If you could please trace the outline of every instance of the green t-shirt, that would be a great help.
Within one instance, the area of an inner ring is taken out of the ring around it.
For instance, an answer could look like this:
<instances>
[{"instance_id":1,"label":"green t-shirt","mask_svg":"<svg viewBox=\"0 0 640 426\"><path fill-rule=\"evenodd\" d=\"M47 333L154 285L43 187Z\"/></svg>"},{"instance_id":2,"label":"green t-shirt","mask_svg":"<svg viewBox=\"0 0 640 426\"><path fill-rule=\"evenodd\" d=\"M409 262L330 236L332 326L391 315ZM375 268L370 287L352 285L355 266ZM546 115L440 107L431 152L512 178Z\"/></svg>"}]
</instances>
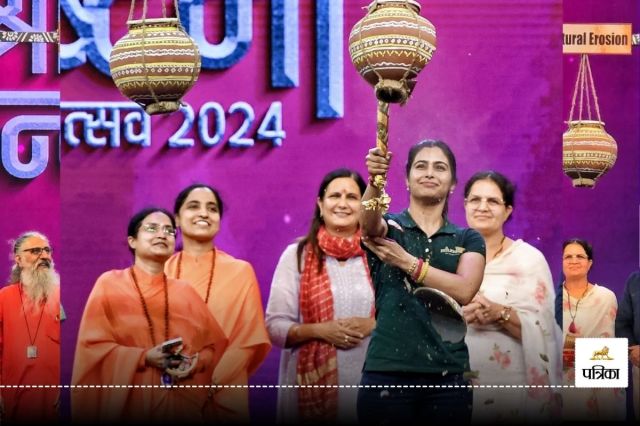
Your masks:
<instances>
[{"instance_id":1,"label":"green t-shirt","mask_svg":"<svg viewBox=\"0 0 640 426\"><path fill-rule=\"evenodd\" d=\"M417 286L405 272L400 269L384 263L367 249L367 257L375 290L377 324L372 335L364 367L364 371L393 372L444 373L461 373L469 370L469 361L468 350L464 340L457 343L444 342L433 328L429 312L424 306L412 293ZM444 226L431 236L427 236L416 224L407 210L397 214L386 214L384 218L388 225L387 237L397 241L405 250L413 255L429 260L430 266L455 274L461 254L467 252L476 252L485 255L485 242L481 235L473 229L458 227L445 220Z\"/></svg>"}]
</instances>

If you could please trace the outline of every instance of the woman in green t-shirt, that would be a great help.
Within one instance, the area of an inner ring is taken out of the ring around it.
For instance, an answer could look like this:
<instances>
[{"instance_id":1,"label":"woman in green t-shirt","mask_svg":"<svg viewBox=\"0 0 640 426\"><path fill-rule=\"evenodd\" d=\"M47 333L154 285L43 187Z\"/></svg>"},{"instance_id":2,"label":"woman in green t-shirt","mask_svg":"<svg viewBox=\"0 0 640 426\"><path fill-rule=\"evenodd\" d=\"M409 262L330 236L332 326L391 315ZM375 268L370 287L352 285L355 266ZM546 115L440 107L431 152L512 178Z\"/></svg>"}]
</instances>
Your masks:
<instances>
[{"instance_id":1,"label":"woman in green t-shirt","mask_svg":"<svg viewBox=\"0 0 640 426\"><path fill-rule=\"evenodd\" d=\"M463 374L469 370L469 357L464 338L447 339L436 330L429 309L413 294L416 288L427 287L441 291L462 305L469 303L481 285L485 261L485 242L475 230L457 227L446 218L448 197L456 185L456 160L451 150L444 142L427 140L414 145L409 152L406 168L406 182L410 197L408 209L398 214L384 214L378 209L363 209L361 216L363 238L369 251L368 259L376 294L376 325L367 353L358 400L359 422L363 424L414 423L418 421L468 423L471 415L472 393ZM380 196L379 189L372 184L373 177L387 172L391 155L384 156L376 147L367 154L367 168L371 177L362 202Z\"/></svg>"}]
</instances>

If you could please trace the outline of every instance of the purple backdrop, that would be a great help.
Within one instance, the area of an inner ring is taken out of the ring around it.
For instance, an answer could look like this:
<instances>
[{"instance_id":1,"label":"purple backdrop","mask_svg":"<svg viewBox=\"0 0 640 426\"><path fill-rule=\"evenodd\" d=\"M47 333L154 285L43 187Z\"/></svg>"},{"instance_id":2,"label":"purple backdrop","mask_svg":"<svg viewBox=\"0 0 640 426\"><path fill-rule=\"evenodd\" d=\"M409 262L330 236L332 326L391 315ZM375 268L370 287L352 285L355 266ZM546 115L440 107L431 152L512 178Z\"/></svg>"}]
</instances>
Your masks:
<instances>
[{"instance_id":1,"label":"purple backdrop","mask_svg":"<svg viewBox=\"0 0 640 426\"><path fill-rule=\"evenodd\" d=\"M563 182L561 204L547 210L554 218L556 210L562 216L563 236L580 236L589 240L594 246L594 263L590 279L609 287L621 296L625 280L633 270L638 269L638 207L640 198L638 161L640 157L639 140L640 97L639 82L640 63L637 48L633 47L634 52L631 56L611 55L591 55L590 62L602 116L607 132L613 136L618 146L618 159L611 171L601 179L593 190L577 190L570 187L567 179ZM609 2L568 0L564 2L564 23L594 22L613 23L633 22L633 30L637 33L639 21L637 2L617 1ZM579 55L565 55L563 63L563 119L568 119L572 96L578 70Z\"/></svg>"},{"instance_id":2,"label":"purple backdrop","mask_svg":"<svg viewBox=\"0 0 640 426\"><path fill-rule=\"evenodd\" d=\"M578 234L595 244L596 262L592 278L618 291L638 260L638 56L592 58L592 67L608 131L618 140L620 152L616 167L593 190L573 189L561 170L561 139L577 67L576 57L561 56L562 3L558 0L527 2L476 0L424 0L422 13L437 27L438 48L407 106L391 108L390 145L396 156L390 176L392 211L406 207L403 167L408 147L422 138L441 138L452 146L458 158L460 184L450 203L451 220L464 225L461 191L466 178L480 169L493 168L511 177L519 186L515 216L508 226L508 235L530 241L546 254L556 281L560 283L560 241ZM347 1L344 7L345 113L343 119L315 120L314 2L300 1L300 88L270 89L269 2L253 2L253 41L249 53L236 65L224 71L205 71L185 100L197 107L210 100L228 107L235 101L248 101L261 116L273 100L282 101L287 136L281 149L259 141L253 148L233 149L223 146L207 149L197 142L193 149L166 149L165 141L181 124L182 116L154 117L152 148L124 147L119 149L63 148L61 189L64 302L69 318L63 331L63 377L69 381L78 324L87 297L96 278L105 270L127 267L131 262L125 239L127 219L136 210L150 203L170 207L179 189L197 180L219 187L227 208L216 246L253 264L259 278L264 304L268 297L272 273L284 247L307 230L318 183L325 172L341 165L364 171L364 155L375 142L375 101L372 89L357 75L348 58L346 41L351 27L362 17L367 0ZM86 64L60 77L64 101L123 100L110 80ZM631 2L600 5L595 1L565 1L566 21L626 22L636 13ZM265 423L273 418L275 391L252 390L253 411L261 411ZM276 384L279 351L276 347L251 382L255 384ZM112 42L123 34L127 2L118 2L112 9ZM207 5L207 26L220 27L221 5ZM227 121L228 134L240 126L236 116ZM212 29L211 40L220 32Z\"/></svg>"},{"instance_id":3,"label":"purple backdrop","mask_svg":"<svg viewBox=\"0 0 640 426\"><path fill-rule=\"evenodd\" d=\"M0 281L6 282L14 259L10 254L11 247L5 243L27 230L37 230L47 235L56 251L53 256L56 261L60 258L60 220L58 131L26 131L21 133L19 138L20 160L26 163L30 161L31 151L31 136L39 135L47 136L49 141L49 164L45 171L34 179L17 179L0 166L0 257ZM22 42L0 56L0 67L3 71L0 81L0 91L59 91L59 82L57 74L57 47L50 43L46 49L47 74L32 74L31 44ZM8 121L19 115L55 115L59 113L58 108L41 106L33 107L0 106L0 125L3 129ZM52 31L57 27L56 7L58 3L54 0L47 0L47 30ZM24 2L22 11L16 17L30 24L32 15L31 2ZM0 25L2 31L8 29Z\"/></svg>"}]
</instances>

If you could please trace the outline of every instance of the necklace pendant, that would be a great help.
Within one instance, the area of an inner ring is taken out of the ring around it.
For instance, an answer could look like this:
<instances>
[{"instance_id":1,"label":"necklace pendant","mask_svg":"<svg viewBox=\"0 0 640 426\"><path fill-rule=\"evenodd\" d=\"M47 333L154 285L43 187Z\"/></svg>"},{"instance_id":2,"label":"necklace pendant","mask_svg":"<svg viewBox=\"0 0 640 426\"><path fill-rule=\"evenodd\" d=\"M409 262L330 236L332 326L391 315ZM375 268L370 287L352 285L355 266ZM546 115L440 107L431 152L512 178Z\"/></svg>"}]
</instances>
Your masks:
<instances>
[{"instance_id":1,"label":"necklace pendant","mask_svg":"<svg viewBox=\"0 0 640 426\"><path fill-rule=\"evenodd\" d=\"M161 379L161 385L166 387L170 387L173 386L174 382L173 377L169 374L165 372L165 373L162 374Z\"/></svg>"},{"instance_id":2,"label":"necklace pendant","mask_svg":"<svg viewBox=\"0 0 640 426\"><path fill-rule=\"evenodd\" d=\"M37 346L33 345L29 345L31 346L27 346L26 354L28 359L33 359L37 358Z\"/></svg>"},{"instance_id":3,"label":"necklace pendant","mask_svg":"<svg viewBox=\"0 0 640 426\"><path fill-rule=\"evenodd\" d=\"M573 320L570 324L569 329L568 329L570 333L576 333L577 331L577 326L576 328L575 324Z\"/></svg>"}]
</instances>

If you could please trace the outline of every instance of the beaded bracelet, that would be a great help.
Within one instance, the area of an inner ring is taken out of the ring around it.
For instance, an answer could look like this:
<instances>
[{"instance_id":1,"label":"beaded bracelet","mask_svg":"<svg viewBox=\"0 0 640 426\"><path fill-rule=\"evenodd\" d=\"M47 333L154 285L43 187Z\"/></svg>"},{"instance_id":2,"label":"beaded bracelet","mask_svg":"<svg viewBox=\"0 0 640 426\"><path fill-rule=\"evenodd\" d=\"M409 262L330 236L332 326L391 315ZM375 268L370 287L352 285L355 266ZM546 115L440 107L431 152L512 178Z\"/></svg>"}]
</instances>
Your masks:
<instances>
[{"instance_id":1,"label":"beaded bracelet","mask_svg":"<svg viewBox=\"0 0 640 426\"><path fill-rule=\"evenodd\" d=\"M415 271L419 263L419 259L417 258L418 257L414 258L414 261L412 265L408 271L408 274L413 277Z\"/></svg>"}]
</instances>

